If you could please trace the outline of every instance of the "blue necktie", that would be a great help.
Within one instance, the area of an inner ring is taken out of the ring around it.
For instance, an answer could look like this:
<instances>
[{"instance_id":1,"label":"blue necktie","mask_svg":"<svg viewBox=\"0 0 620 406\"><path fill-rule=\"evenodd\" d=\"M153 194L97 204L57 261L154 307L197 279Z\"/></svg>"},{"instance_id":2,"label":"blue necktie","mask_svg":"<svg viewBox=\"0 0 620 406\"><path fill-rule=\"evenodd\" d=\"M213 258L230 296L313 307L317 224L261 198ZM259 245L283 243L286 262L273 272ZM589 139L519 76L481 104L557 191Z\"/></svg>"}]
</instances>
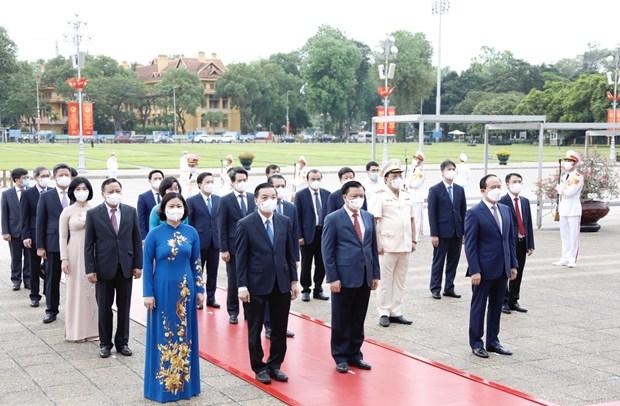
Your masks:
<instances>
[{"instance_id":1,"label":"blue necktie","mask_svg":"<svg viewBox=\"0 0 620 406\"><path fill-rule=\"evenodd\" d=\"M453 203L453 192L451 184L447 189L448 191L451 202Z\"/></svg>"},{"instance_id":2,"label":"blue necktie","mask_svg":"<svg viewBox=\"0 0 620 406\"><path fill-rule=\"evenodd\" d=\"M210 197L211 196L207 197L207 203L208 213L211 214L212 210L212 206Z\"/></svg>"},{"instance_id":3,"label":"blue necktie","mask_svg":"<svg viewBox=\"0 0 620 406\"><path fill-rule=\"evenodd\" d=\"M272 245L273 247L274 242L274 238L273 231L270 224L271 223L269 219L268 218L265 222L266 230L267 234Z\"/></svg>"},{"instance_id":4,"label":"blue necktie","mask_svg":"<svg viewBox=\"0 0 620 406\"><path fill-rule=\"evenodd\" d=\"M242 194L239 196L241 201L240 205L241 207L242 217L245 217L247 214L247 206L245 202L245 195Z\"/></svg>"},{"instance_id":5,"label":"blue necktie","mask_svg":"<svg viewBox=\"0 0 620 406\"><path fill-rule=\"evenodd\" d=\"M156 196L156 200L157 204L160 204L161 202L161 197L159 193L157 193Z\"/></svg>"},{"instance_id":6,"label":"blue necktie","mask_svg":"<svg viewBox=\"0 0 620 406\"><path fill-rule=\"evenodd\" d=\"M278 202L277 206L277 210L279 214L283 215L283 204L280 200L280 202Z\"/></svg>"}]
</instances>

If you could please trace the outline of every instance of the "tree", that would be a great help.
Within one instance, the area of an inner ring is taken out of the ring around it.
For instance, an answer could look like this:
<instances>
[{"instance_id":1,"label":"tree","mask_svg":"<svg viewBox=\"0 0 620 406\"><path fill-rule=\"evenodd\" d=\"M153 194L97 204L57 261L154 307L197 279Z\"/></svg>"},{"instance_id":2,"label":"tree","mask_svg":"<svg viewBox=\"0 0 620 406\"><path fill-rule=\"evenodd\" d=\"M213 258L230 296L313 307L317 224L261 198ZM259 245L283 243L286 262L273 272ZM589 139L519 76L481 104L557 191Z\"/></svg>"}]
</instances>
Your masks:
<instances>
[{"instance_id":1,"label":"tree","mask_svg":"<svg viewBox=\"0 0 620 406\"><path fill-rule=\"evenodd\" d=\"M17 62L14 71L6 75L4 86L9 90L8 94L3 98L0 108L2 115L2 121L10 123L15 127L20 127L23 125L29 125L32 131L37 116L36 103L36 96L33 90L36 86L34 78L34 74L30 64L26 62Z\"/></svg>"},{"instance_id":2,"label":"tree","mask_svg":"<svg viewBox=\"0 0 620 406\"><path fill-rule=\"evenodd\" d=\"M10 38L4 28L0 26L0 117L5 116L7 114L4 110L4 102L8 96L13 93L10 86L9 87L10 76L18 70L16 56L17 48L15 44Z\"/></svg>"},{"instance_id":3,"label":"tree","mask_svg":"<svg viewBox=\"0 0 620 406\"><path fill-rule=\"evenodd\" d=\"M145 93L144 85L134 72L122 70L122 69L111 76L101 76L93 78L87 86L90 100L95 103L94 113L95 117L95 127L99 132L118 131L133 129L137 119L133 109L139 106L140 100L140 96Z\"/></svg>"},{"instance_id":4,"label":"tree","mask_svg":"<svg viewBox=\"0 0 620 406\"><path fill-rule=\"evenodd\" d=\"M196 74L192 73L185 69L180 68L165 74L161 82L156 85L156 90L161 96L158 100L159 105L164 108L172 111L174 106L173 93L173 88L176 98L176 112L178 125L181 127L181 133L185 135L185 114L195 115L196 109L205 103L204 88Z\"/></svg>"}]
</instances>

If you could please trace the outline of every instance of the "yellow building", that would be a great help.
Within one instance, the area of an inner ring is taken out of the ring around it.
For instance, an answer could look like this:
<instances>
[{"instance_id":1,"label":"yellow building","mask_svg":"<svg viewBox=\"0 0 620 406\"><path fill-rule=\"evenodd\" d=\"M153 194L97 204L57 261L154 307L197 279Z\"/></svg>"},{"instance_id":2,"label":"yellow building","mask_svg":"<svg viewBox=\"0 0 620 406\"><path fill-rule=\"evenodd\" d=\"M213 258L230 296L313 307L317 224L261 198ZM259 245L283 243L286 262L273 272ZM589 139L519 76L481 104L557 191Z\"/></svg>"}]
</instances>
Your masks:
<instances>
[{"instance_id":1,"label":"yellow building","mask_svg":"<svg viewBox=\"0 0 620 406\"><path fill-rule=\"evenodd\" d=\"M57 135L63 133L63 129L66 125L67 121L67 107L65 99L57 93L55 87L51 86L39 86L40 120L39 124L41 132L55 132ZM37 130L36 118L35 123L34 130Z\"/></svg>"}]
</instances>

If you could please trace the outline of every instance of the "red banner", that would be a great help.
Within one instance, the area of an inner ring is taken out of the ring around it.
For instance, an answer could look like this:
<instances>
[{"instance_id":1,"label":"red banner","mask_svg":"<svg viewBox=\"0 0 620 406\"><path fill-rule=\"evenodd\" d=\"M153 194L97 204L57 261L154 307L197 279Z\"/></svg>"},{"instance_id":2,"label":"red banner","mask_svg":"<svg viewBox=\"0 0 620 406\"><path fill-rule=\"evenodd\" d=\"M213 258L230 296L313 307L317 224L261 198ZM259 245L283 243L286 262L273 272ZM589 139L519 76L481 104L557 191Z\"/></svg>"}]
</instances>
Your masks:
<instances>
[{"instance_id":1,"label":"red banner","mask_svg":"<svg viewBox=\"0 0 620 406\"><path fill-rule=\"evenodd\" d=\"M93 136L94 132L93 108L92 102L82 102L82 123L83 135L88 136Z\"/></svg>"},{"instance_id":2,"label":"red banner","mask_svg":"<svg viewBox=\"0 0 620 406\"><path fill-rule=\"evenodd\" d=\"M608 109L607 122L609 123L613 123L614 121L614 110L612 109ZM615 122L617 123L620 122L620 109L617 109L616 112Z\"/></svg>"},{"instance_id":3,"label":"red banner","mask_svg":"<svg viewBox=\"0 0 620 406\"><path fill-rule=\"evenodd\" d=\"M387 122L387 136L391 136L395 135L396 124L392 122ZM385 135L385 128L384 123L376 123L376 135ZM376 110L377 114L376 115L383 118L385 111L385 106L377 106ZM387 112L389 116L396 116L396 111L395 107L388 107Z\"/></svg>"},{"instance_id":4,"label":"red banner","mask_svg":"<svg viewBox=\"0 0 620 406\"><path fill-rule=\"evenodd\" d=\"M79 136L79 117L78 102L68 102L68 118L67 122L68 130L68 136Z\"/></svg>"},{"instance_id":5,"label":"red banner","mask_svg":"<svg viewBox=\"0 0 620 406\"><path fill-rule=\"evenodd\" d=\"M79 136L79 107L77 102L68 102L68 119L67 123L69 136ZM93 110L92 102L82 102L82 123L83 135L88 136L94 135Z\"/></svg>"}]
</instances>

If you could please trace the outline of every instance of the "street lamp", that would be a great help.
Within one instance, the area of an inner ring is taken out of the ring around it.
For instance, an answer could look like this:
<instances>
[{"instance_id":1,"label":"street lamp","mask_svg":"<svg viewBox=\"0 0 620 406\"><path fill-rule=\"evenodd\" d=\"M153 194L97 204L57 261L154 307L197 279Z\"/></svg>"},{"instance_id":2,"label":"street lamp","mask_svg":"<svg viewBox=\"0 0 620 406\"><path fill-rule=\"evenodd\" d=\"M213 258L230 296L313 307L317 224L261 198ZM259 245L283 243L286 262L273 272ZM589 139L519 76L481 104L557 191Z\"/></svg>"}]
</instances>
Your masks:
<instances>
[{"instance_id":1,"label":"street lamp","mask_svg":"<svg viewBox=\"0 0 620 406\"><path fill-rule=\"evenodd\" d=\"M177 129L177 120L176 101L176 90L177 86L173 86L173 107L174 113L173 111L174 129L174 134L176 137Z\"/></svg>"},{"instance_id":2,"label":"street lamp","mask_svg":"<svg viewBox=\"0 0 620 406\"><path fill-rule=\"evenodd\" d=\"M381 44L381 46L376 50L380 57L384 59L384 64L380 64L378 67L380 79L384 79L384 117L388 117L389 93L391 92L388 88L388 80L394 78L395 69L396 65L394 63L390 63L389 61L395 59L399 49L394 44L396 39L392 36L388 36ZM388 159L388 153L387 132L388 123L384 122L384 128L382 165L386 163Z\"/></svg>"},{"instance_id":3,"label":"street lamp","mask_svg":"<svg viewBox=\"0 0 620 406\"><path fill-rule=\"evenodd\" d=\"M615 162L616 158L615 147L615 143L617 115L618 89L619 73L619 61L620 63L619 52L620 48L616 45L615 56L611 54L608 58L610 63L614 63L614 67L613 82L611 80L611 73L608 73L609 84L613 83L614 87L612 106L613 115L612 118L613 125L612 136L610 146L610 155L609 157L612 162Z\"/></svg>"},{"instance_id":4,"label":"street lamp","mask_svg":"<svg viewBox=\"0 0 620 406\"><path fill-rule=\"evenodd\" d=\"M439 24L438 47L437 53L438 57L437 62L437 80L436 103L436 115L440 115L441 111L441 25L442 15L449 11L450 4L449 0L437 0L432 2L432 15L439 15ZM435 130L439 131L440 127L440 123L438 121L435 126Z\"/></svg>"},{"instance_id":5,"label":"street lamp","mask_svg":"<svg viewBox=\"0 0 620 406\"><path fill-rule=\"evenodd\" d=\"M41 76L41 67L39 67L39 70L36 77L35 76L36 86L37 108L37 138L40 139L40 129L41 131L40 124L41 119L40 106L39 88L41 80L40 74Z\"/></svg>"},{"instance_id":6,"label":"street lamp","mask_svg":"<svg viewBox=\"0 0 620 406\"><path fill-rule=\"evenodd\" d=\"M323 135L325 135L326 122L330 115L329 113L320 113L320 116L322 120L323 128Z\"/></svg>"},{"instance_id":7,"label":"street lamp","mask_svg":"<svg viewBox=\"0 0 620 406\"><path fill-rule=\"evenodd\" d=\"M287 90L286 95L286 135L288 138L289 134L289 96L290 90Z\"/></svg>"},{"instance_id":8,"label":"street lamp","mask_svg":"<svg viewBox=\"0 0 620 406\"><path fill-rule=\"evenodd\" d=\"M84 39L84 29L88 23L79 19L79 14L75 13L75 20L68 22L68 25L74 29L70 39L76 47L76 53L74 56L74 65L77 69L77 78L79 82L81 78L81 70L84 66L85 58L85 54L80 51L80 45ZM78 111L79 133L78 173L82 174L86 174L86 166L84 152L83 130L82 109L82 88L77 88L78 96Z\"/></svg>"}]
</instances>

